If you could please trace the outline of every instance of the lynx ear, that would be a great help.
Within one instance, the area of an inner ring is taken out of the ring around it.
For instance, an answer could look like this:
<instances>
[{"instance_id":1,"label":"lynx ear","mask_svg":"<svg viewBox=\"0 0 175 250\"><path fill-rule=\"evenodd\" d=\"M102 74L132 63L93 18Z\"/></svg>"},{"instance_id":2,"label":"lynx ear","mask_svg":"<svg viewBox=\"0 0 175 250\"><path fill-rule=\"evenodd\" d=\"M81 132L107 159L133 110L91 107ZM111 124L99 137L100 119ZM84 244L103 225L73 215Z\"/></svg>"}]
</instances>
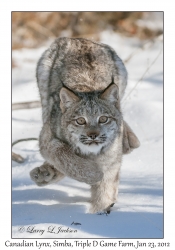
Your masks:
<instances>
[{"instance_id":1,"label":"lynx ear","mask_svg":"<svg viewBox=\"0 0 175 250\"><path fill-rule=\"evenodd\" d=\"M107 88L101 95L100 98L104 100L106 100L114 104L118 104L119 102L119 92L118 88L116 84L113 84Z\"/></svg>"},{"instance_id":2,"label":"lynx ear","mask_svg":"<svg viewBox=\"0 0 175 250\"><path fill-rule=\"evenodd\" d=\"M80 99L71 91L63 87L60 92L60 107L63 112L64 112L66 108L68 108L74 103L79 101Z\"/></svg>"}]
</instances>

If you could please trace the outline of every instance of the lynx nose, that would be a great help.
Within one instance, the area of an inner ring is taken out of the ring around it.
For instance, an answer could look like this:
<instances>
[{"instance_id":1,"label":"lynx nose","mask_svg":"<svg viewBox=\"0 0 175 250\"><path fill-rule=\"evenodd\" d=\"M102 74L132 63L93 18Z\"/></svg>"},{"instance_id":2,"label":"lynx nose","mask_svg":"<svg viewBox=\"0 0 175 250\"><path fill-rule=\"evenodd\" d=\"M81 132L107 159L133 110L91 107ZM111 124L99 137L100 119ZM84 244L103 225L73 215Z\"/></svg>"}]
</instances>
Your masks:
<instances>
[{"instance_id":1,"label":"lynx nose","mask_svg":"<svg viewBox=\"0 0 175 250\"><path fill-rule=\"evenodd\" d=\"M87 133L88 137L89 137L93 140L96 139L96 138L99 134L100 133L96 131L95 133L94 131L92 132Z\"/></svg>"}]
</instances>

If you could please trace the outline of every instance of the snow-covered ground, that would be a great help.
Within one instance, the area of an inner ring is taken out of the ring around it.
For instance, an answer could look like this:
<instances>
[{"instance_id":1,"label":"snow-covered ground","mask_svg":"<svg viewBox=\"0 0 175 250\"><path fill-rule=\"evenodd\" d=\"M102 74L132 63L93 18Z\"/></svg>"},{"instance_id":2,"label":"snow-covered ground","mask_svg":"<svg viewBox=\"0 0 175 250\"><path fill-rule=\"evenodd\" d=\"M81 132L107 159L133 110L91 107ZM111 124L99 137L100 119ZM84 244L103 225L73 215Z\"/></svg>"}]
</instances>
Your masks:
<instances>
[{"instance_id":1,"label":"snow-covered ground","mask_svg":"<svg viewBox=\"0 0 175 250\"><path fill-rule=\"evenodd\" d=\"M101 41L112 46L123 60L127 60L132 53L132 56L126 65L129 74L128 85L122 104L123 115L125 119L130 125L140 140L141 144L140 148L130 154L123 157L123 162L121 172L118 201L115 205L110 215L88 214L90 192L88 185L66 178L56 184L40 188L35 185L30 179L29 174L30 170L42 164L43 160L39 152L37 141L23 142L19 143L13 147L14 152L18 153L26 159L23 164L12 162L12 237L15 238L163 238L164 233L163 222L163 54L162 50L163 44L161 38L153 42L148 42L143 46L144 43L135 38L127 38L108 32L101 33ZM16 65L12 73L12 103L26 101L39 100L39 95L36 84L35 75L36 62L46 47L35 49L24 49L13 51L13 59ZM41 108L27 110L17 110L12 112L12 141L23 138L34 137L38 137L41 127ZM135 86L140 78L141 80L135 89ZM130 92L134 87L134 91Z\"/></svg>"}]
</instances>

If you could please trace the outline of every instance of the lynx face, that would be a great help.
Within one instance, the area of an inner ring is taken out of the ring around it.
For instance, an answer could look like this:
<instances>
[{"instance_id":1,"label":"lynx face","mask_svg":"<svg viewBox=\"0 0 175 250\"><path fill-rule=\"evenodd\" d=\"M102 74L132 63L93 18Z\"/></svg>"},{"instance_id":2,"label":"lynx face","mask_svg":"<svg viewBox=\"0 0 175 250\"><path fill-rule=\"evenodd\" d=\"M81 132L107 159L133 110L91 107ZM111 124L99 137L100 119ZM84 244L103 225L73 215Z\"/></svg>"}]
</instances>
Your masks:
<instances>
[{"instance_id":1,"label":"lynx face","mask_svg":"<svg viewBox=\"0 0 175 250\"><path fill-rule=\"evenodd\" d=\"M65 136L67 140L74 148L76 150L82 154L99 154L101 150L111 145L111 144L120 132L121 120L121 114L117 105L117 87L112 85L111 87L106 90L103 94L95 93L90 93L82 94L82 93L77 96L72 92L64 88L61 89L60 95L61 101L60 106L63 112L62 119L62 126Z\"/></svg>"}]
</instances>

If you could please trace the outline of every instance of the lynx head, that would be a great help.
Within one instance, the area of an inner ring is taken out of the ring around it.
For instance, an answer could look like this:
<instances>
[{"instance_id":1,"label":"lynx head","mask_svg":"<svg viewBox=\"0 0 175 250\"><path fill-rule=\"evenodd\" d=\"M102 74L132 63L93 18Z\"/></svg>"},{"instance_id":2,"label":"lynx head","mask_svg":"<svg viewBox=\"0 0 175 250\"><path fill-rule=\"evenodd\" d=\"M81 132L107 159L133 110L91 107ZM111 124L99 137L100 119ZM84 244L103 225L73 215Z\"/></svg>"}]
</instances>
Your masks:
<instances>
[{"instance_id":1,"label":"lynx head","mask_svg":"<svg viewBox=\"0 0 175 250\"><path fill-rule=\"evenodd\" d=\"M111 144L120 133L121 124L122 120L122 116L120 110L118 96L118 87L114 84L108 87L104 92L75 93L63 87L60 92L60 107L62 111L62 117L61 124L64 135L69 144L73 146L75 150L82 154L98 154L107 147L111 145Z\"/></svg>"}]
</instances>

